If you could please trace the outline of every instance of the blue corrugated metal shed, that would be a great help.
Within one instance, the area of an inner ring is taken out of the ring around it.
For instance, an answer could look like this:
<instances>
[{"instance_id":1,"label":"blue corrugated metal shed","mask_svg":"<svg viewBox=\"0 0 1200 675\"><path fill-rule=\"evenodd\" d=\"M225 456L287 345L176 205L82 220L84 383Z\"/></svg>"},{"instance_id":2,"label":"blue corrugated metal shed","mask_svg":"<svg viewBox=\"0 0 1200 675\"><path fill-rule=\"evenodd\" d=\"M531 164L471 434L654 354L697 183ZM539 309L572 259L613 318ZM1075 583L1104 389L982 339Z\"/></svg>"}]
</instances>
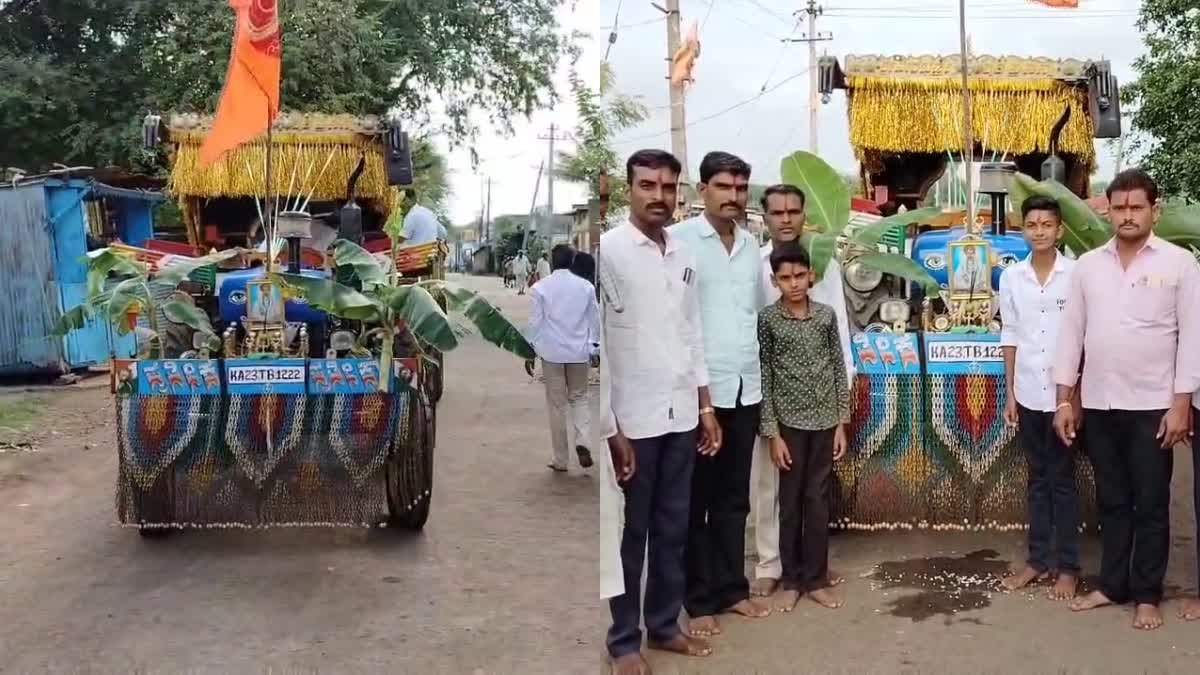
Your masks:
<instances>
[{"instance_id":1,"label":"blue corrugated metal shed","mask_svg":"<svg viewBox=\"0 0 1200 675\"><path fill-rule=\"evenodd\" d=\"M0 375L63 372L106 361L113 355L130 356L134 350L132 337L118 338L105 321L96 320L60 339L50 335L62 312L83 302L86 297L86 266L82 260L87 252L87 219L85 201L90 195L103 196L117 208L120 240L137 245L153 235L153 203L163 198L156 192L115 188L87 179L44 178L37 181L0 185Z\"/></svg>"}]
</instances>

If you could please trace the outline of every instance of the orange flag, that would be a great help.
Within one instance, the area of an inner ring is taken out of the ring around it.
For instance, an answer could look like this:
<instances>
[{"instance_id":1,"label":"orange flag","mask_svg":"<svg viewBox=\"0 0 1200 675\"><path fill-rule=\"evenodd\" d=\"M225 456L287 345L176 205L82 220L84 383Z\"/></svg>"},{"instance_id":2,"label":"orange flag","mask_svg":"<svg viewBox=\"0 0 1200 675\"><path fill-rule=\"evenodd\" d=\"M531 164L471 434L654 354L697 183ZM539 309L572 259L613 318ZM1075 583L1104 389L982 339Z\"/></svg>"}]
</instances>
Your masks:
<instances>
[{"instance_id":1,"label":"orange flag","mask_svg":"<svg viewBox=\"0 0 1200 675\"><path fill-rule=\"evenodd\" d=\"M1078 0L1031 0L1032 2L1046 6L1062 8L1078 8L1079 4Z\"/></svg>"},{"instance_id":2,"label":"orange flag","mask_svg":"<svg viewBox=\"0 0 1200 675\"><path fill-rule=\"evenodd\" d=\"M223 91L219 102L213 127L206 138L200 152L200 166L210 165L227 152L265 132L279 112L281 63L281 29L278 14L277 0L229 0L236 15L237 21L229 66Z\"/></svg>"},{"instance_id":3,"label":"orange flag","mask_svg":"<svg viewBox=\"0 0 1200 675\"><path fill-rule=\"evenodd\" d=\"M670 72L670 81L673 86L680 86L687 82L692 80L692 71L696 60L700 53L700 44L698 38L698 27L694 21L685 40L672 57Z\"/></svg>"}]
</instances>

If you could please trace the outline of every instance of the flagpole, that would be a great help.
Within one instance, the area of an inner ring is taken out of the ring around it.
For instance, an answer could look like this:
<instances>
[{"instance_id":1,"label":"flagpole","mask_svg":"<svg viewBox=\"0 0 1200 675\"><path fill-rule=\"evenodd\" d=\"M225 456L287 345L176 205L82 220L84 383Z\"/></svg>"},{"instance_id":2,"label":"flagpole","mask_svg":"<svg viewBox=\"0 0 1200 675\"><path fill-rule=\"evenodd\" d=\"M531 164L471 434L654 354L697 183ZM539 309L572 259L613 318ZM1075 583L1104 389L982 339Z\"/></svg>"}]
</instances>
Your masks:
<instances>
[{"instance_id":1,"label":"flagpole","mask_svg":"<svg viewBox=\"0 0 1200 675\"><path fill-rule=\"evenodd\" d=\"M963 107L963 159L966 176L967 218L965 225L966 233L976 233L973 167L973 133L971 119L971 102L968 72L968 49L966 25L966 0L959 0L960 54Z\"/></svg>"},{"instance_id":2,"label":"flagpole","mask_svg":"<svg viewBox=\"0 0 1200 675\"><path fill-rule=\"evenodd\" d=\"M267 236L267 270L269 275L274 274L275 266L274 243L276 239L276 220L274 211L277 205L271 200L272 182L273 128L273 120L270 109L269 99L267 103L268 115L265 185L264 192L264 203L267 222L264 223L264 230Z\"/></svg>"}]
</instances>

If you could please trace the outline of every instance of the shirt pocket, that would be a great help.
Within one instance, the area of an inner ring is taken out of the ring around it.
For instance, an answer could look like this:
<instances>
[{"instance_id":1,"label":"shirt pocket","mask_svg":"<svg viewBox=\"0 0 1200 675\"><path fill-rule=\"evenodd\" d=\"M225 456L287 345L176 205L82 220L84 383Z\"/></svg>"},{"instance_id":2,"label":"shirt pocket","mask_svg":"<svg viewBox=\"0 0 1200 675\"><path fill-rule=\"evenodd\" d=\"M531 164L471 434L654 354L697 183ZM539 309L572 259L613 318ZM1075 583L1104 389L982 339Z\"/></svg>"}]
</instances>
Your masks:
<instances>
[{"instance_id":1,"label":"shirt pocket","mask_svg":"<svg viewBox=\"0 0 1200 675\"><path fill-rule=\"evenodd\" d=\"M1177 289L1174 284L1169 285L1153 286L1140 284L1131 289L1129 296L1129 310L1130 316L1140 323L1154 325L1167 324L1174 325L1176 309L1175 302Z\"/></svg>"}]
</instances>

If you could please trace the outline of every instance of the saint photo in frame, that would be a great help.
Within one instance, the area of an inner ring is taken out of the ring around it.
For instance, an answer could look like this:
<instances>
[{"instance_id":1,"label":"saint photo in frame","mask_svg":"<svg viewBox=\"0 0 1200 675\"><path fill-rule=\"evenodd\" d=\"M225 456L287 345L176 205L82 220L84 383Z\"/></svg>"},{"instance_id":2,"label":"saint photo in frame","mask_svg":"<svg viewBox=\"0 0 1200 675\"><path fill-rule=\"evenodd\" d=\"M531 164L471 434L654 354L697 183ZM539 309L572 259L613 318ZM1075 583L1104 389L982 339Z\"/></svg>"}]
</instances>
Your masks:
<instances>
[{"instance_id":1,"label":"saint photo in frame","mask_svg":"<svg viewBox=\"0 0 1200 675\"><path fill-rule=\"evenodd\" d=\"M949 283L950 295L955 298L968 297L977 297L991 294L992 267L990 261L990 248L988 242L983 240L968 240L949 243Z\"/></svg>"},{"instance_id":2,"label":"saint photo in frame","mask_svg":"<svg viewBox=\"0 0 1200 675\"><path fill-rule=\"evenodd\" d=\"M281 288L277 285L268 280L258 280L247 283L247 320L254 323L273 324L282 324L285 319L285 306Z\"/></svg>"}]
</instances>

